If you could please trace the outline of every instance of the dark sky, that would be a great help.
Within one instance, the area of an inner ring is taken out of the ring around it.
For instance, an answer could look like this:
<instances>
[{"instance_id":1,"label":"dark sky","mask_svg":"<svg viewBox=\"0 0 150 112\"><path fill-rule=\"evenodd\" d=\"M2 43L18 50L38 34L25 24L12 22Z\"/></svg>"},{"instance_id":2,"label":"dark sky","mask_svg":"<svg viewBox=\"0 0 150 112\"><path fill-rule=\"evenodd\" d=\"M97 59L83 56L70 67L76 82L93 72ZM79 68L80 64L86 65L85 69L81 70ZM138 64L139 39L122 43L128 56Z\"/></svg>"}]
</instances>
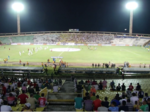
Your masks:
<instances>
[{"instance_id":1,"label":"dark sky","mask_svg":"<svg viewBox=\"0 0 150 112\"><path fill-rule=\"evenodd\" d=\"M21 32L42 31L68 31L68 29L78 29L81 31L104 31L121 32L125 32L124 30L125 28L129 29L129 12L130 11L125 8L125 4L130 0L19 0L17 1L22 1L25 5L25 10L20 14L21 18ZM136 33L149 33L150 35L150 0L135 0L139 3L138 9L134 11L134 19L133 32ZM15 0L0 0L0 33L4 33L17 32L17 22L16 13L12 10L11 5Z\"/></svg>"}]
</instances>

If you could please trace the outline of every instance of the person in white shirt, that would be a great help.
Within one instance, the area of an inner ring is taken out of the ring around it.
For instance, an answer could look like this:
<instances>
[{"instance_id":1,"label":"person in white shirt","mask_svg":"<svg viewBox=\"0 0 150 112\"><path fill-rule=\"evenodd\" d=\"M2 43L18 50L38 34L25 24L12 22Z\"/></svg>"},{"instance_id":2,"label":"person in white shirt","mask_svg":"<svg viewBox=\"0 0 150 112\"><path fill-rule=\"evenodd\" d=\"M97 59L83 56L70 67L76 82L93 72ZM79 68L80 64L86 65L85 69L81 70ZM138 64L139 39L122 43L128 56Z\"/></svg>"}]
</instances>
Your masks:
<instances>
[{"instance_id":1,"label":"person in white shirt","mask_svg":"<svg viewBox=\"0 0 150 112\"><path fill-rule=\"evenodd\" d=\"M4 101L4 106L3 104L0 108L1 112L12 112L12 110L11 106L9 106L7 105L7 101Z\"/></svg>"},{"instance_id":2,"label":"person in white shirt","mask_svg":"<svg viewBox=\"0 0 150 112\"><path fill-rule=\"evenodd\" d=\"M123 95L121 100L119 100L119 101L122 106L122 101L126 101L127 103L126 97L125 99L125 95Z\"/></svg>"},{"instance_id":3,"label":"person in white shirt","mask_svg":"<svg viewBox=\"0 0 150 112\"><path fill-rule=\"evenodd\" d=\"M54 85L53 88L53 92L58 92L58 85Z\"/></svg>"},{"instance_id":4,"label":"person in white shirt","mask_svg":"<svg viewBox=\"0 0 150 112\"><path fill-rule=\"evenodd\" d=\"M135 105L135 101L139 101L139 99L134 92L133 94L132 92L132 98L131 96L130 100L133 105Z\"/></svg>"},{"instance_id":5,"label":"person in white shirt","mask_svg":"<svg viewBox=\"0 0 150 112\"><path fill-rule=\"evenodd\" d=\"M17 94L14 90L13 88L12 91L13 92L11 92L14 97L18 96L17 95Z\"/></svg>"},{"instance_id":6,"label":"person in white shirt","mask_svg":"<svg viewBox=\"0 0 150 112\"><path fill-rule=\"evenodd\" d=\"M7 89L9 85L9 83L5 82L4 85L6 88Z\"/></svg>"}]
</instances>

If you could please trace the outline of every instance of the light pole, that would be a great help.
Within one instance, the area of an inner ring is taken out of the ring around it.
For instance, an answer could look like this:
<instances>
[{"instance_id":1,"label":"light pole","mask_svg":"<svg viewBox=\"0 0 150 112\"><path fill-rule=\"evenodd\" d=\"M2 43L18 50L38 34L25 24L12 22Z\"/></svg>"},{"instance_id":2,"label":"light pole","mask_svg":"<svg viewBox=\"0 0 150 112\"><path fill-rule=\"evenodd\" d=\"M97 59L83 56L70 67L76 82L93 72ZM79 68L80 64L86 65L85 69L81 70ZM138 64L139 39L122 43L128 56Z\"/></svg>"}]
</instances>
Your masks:
<instances>
[{"instance_id":1,"label":"light pole","mask_svg":"<svg viewBox=\"0 0 150 112\"><path fill-rule=\"evenodd\" d=\"M19 36L20 34L20 12L24 9L24 5L22 3L16 2L17 3L13 3L12 6L13 10L17 12L17 32Z\"/></svg>"},{"instance_id":2,"label":"light pole","mask_svg":"<svg viewBox=\"0 0 150 112\"><path fill-rule=\"evenodd\" d=\"M135 2L130 2L126 4L126 8L130 10L130 16L129 29L129 34L132 35L133 29L133 12L138 6L139 5Z\"/></svg>"}]
</instances>

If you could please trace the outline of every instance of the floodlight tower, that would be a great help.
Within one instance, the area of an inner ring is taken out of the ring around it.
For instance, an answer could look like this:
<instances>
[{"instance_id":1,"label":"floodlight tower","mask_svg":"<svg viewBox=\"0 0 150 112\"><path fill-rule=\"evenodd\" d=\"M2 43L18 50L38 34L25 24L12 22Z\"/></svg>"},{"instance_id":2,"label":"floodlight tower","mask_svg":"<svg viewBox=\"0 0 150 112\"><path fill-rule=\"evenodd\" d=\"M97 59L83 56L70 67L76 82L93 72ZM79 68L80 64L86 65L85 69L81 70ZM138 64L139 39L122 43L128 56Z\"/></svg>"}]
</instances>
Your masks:
<instances>
[{"instance_id":1,"label":"floodlight tower","mask_svg":"<svg viewBox=\"0 0 150 112\"><path fill-rule=\"evenodd\" d=\"M16 2L12 4L12 9L17 12L17 32L19 36L20 34L20 12L24 9L24 5L22 3Z\"/></svg>"},{"instance_id":2,"label":"floodlight tower","mask_svg":"<svg viewBox=\"0 0 150 112\"><path fill-rule=\"evenodd\" d=\"M132 35L133 29L133 12L138 6L139 5L135 2L130 2L126 4L126 8L130 10L130 16L129 29L129 34Z\"/></svg>"}]
</instances>

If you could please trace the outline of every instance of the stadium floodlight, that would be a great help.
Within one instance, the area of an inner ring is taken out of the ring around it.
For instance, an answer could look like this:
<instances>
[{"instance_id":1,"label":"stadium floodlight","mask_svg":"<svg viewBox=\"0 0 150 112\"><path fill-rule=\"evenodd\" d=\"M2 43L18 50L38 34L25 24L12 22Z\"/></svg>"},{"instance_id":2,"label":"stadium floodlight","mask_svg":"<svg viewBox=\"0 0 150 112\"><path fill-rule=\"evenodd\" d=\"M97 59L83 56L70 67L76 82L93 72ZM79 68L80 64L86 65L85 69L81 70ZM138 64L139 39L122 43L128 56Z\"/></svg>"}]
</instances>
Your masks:
<instances>
[{"instance_id":1,"label":"stadium floodlight","mask_svg":"<svg viewBox=\"0 0 150 112\"><path fill-rule=\"evenodd\" d=\"M139 5L135 2L129 2L126 4L126 8L130 10L130 17L129 30L129 34L132 35L133 27L133 10L135 10L138 6Z\"/></svg>"},{"instance_id":2,"label":"stadium floodlight","mask_svg":"<svg viewBox=\"0 0 150 112\"><path fill-rule=\"evenodd\" d=\"M20 12L24 10L24 5L22 3L16 2L12 4L12 9L17 12L17 30L19 36L20 33Z\"/></svg>"}]
</instances>

